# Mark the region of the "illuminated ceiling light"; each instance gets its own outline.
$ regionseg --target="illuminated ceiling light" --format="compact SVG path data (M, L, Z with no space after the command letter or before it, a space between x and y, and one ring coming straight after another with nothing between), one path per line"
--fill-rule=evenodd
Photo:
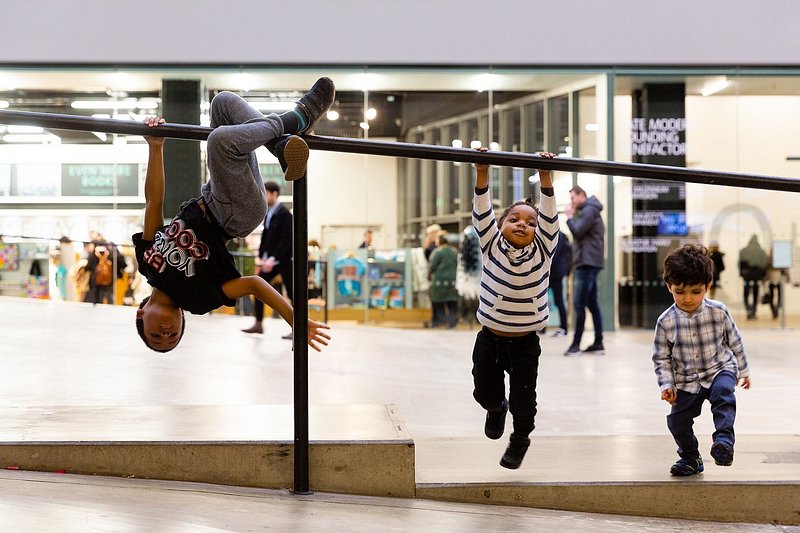
M362 129L367 130L371 129L370 128L369 124L366 122L361 122L359 125Z
M328 120L333 121L338 120L340 116L339 112L334 110L329 110L326 115Z
M376 118L377 114L377 110L374 108L368 108L365 114L365 118L368 120L372 120Z
M499 151L500 149L500 144L496 142L491 142L490 145L490 150L495 151Z
M357 83L360 88L362 92L367 92L377 87L377 76L373 74L369 73L361 73L358 77Z
M483 92L487 90L491 90L495 88L498 77L497 75L490 73L486 73L484 74L478 75L475 83L475 87L478 92Z
M245 73L239 73L235 75L235 86L239 87L241 91L248 92L254 88L255 84L255 80L253 76L249 74Z
M730 85L730 83L727 78L723 78L712 82L703 87L701 91L702 96L709 96L718 92L724 89Z
M7 143L45 143L60 144L61 139L54 135L48 133L36 134L14 134L10 133L3 136L3 141Z
M136 107L139 110L146 110L150 111L155 110L159 107L159 102L155 99L142 99L137 102Z
M0 100L0 109L4 109L9 107L9 102L5 100Z
M481 141L477 140L472 140L470 143L470 148L475 149L481 148L482 144Z
M96 109L100 110L109 109L135 109L139 106L139 102L135 99L130 99L126 100L76 100L71 103L71 107L74 109Z
M594 123L587 123L585 126L585 130L588 131L597 131L600 129L599 128L598 124Z
M458 139L454 139L451 144L453 148L461 148L463 147L463 143L462 140Z
M44 130L42 127L34 126L9 125L7 129L8 132L14 134L40 134L44 132Z

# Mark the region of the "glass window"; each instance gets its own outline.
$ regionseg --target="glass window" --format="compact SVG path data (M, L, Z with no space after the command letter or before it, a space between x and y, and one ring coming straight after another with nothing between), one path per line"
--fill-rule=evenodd
M524 125L522 141L522 150L529 153L544 151L545 147L544 134L544 104L541 100L527 105L523 107L524 119Z
M566 95L548 99L548 131L547 150L555 153L559 155L571 156L569 132L570 128L569 105L569 97Z

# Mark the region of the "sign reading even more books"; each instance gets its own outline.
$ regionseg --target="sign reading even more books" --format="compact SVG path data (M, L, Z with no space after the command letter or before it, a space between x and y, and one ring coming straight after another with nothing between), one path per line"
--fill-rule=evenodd
M139 164L63 164L61 179L61 196L139 196L138 176Z

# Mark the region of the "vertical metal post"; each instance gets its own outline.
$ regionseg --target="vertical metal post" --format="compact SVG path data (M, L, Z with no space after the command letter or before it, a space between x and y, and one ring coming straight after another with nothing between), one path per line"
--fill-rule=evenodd
M293 493L298 494L309 494L309 439L308 406L308 289L307 285L308 269L307 187L307 176L293 182L293 265L294 277L292 301L294 310L293 341L294 365L294 484Z

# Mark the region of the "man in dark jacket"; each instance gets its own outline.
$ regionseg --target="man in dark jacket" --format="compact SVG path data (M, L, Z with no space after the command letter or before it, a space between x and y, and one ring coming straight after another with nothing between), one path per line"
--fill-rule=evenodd
M259 276L269 283L274 285L273 281L279 274L287 292L290 302L293 292L292 239L292 213L279 201L280 189L277 183L268 180L265 184L268 211L265 218L259 252L260 263ZM259 300L255 298L255 324L249 328L241 330L247 333L263 333L263 322L264 306ZM283 338L291 339L291 333Z
M595 196L588 198L584 189L576 185L570 190L571 204L565 211L568 218L567 224L573 236L573 263L575 267L574 305L575 313L575 332L571 345L564 354L568 356L579 355L587 307L592 315L595 339L593 343L583 351L587 354L604 355L602 320L598 299L597 284L597 275L604 267L604 239L605 229L601 214L603 206Z

